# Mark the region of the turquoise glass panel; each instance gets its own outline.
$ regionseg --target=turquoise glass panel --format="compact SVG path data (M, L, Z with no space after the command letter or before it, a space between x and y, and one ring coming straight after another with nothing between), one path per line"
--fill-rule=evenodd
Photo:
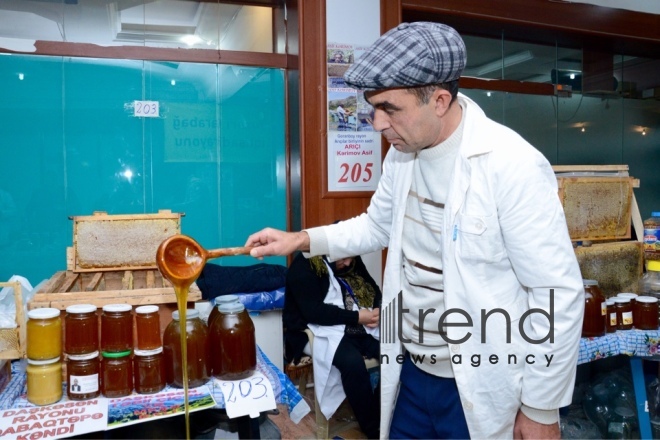
M265 226L286 229L286 206L284 72L280 69L204 64L14 55L0 57L0 79L4 85L0 102L0 140L5 165L0 173L0 281L14 274L25 276L34 285L66 268L66 248L72 246L73 222L68 218L104 210L110 214L149 214L165 208L182 214L182 232L192 236L207 248L242 246L248 235ZM158 101L159 117L134 116L135 101ZM250 257L232 257L213 261L223 265L246 265L258 263ZM269 263L285 264L284 257L266 259Z

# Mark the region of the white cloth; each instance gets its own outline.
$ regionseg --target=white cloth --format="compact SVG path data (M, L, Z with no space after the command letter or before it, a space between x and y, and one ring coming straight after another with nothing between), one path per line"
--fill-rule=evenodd
M465 114L465 129L459 153L455 163L443 220L442 249L446 309L460 308L474 318L472 327L448 327L447 336L456 341L471 333L471 337L461 344L449 344L452 355L462 355L462 364L452 364L471 438L512 438L515 417L522 403L536 409L555 409L571 403L575 377L584 301L580 271L568 234L564 213L558 198L556 178L548 161L515 132L489 119L472 100L459 93ZM401 240L405 203L412 177L413 156L390 148L383 165L383 173L366 213L345 222L308 230L312 255L322 250L334 259L388 249L383 288L382 326L385 334L397 335L397 313L391 314L401 287ZM396 339L381 343L381 436L387 437L399 382L400 364L395 360L402 347ZM533 307L549 311L549 289L554 289L554 340L535 344L525 341L518 330L521 315ZM525 318L525 335L539 341L549 333L549 320L538 312ZM511 318L511 341L507 343L504 319L493 317L487 322L487 343L481 344L481 311L499 309L506 310ZM480 367L471 366L472 355L481 355ZM509 354L517 355L517 364L508 364ZM499 356L499 363L488 362L491 355ZM533 356L534 364L524 363L527 355ZM459 314L453 321L466 322ZM549 367L545 357L553 356Z

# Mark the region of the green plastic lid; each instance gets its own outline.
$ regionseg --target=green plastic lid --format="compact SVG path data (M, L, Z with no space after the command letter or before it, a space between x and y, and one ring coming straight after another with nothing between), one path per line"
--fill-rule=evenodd
M116 352L102 352L102 356L105 358L118 358L128 356L131 354L131 350L126 350L128 351Z

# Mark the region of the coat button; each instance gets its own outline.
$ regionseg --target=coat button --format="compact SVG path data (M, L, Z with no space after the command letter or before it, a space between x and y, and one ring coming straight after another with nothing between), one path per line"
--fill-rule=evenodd
M468 402L464 405L467 410L472 410L473 408L473 404L470 402Z
M475 224L475 228L480 231L484 229L484 224L479 222Z
M460 351L460 346L458 345L452 345L451 350L452 352L456 353Z

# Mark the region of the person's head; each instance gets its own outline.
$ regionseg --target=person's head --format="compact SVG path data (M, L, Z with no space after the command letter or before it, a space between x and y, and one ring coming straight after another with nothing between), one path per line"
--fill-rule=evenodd
M342 51L335 51L334 54L334 62L340 63L344 61L343 59L344 55Z
M375 130L380 131L394 147L403 152L414 152L437 144L449 137L460 121L460 113L455 102L458 91L458 80L466 64L466 50L463 40L453 28L437 23L418 22L402 24L381 36L344 74L344 80L348 85L364 91L365 98L375 109L373 124Z

